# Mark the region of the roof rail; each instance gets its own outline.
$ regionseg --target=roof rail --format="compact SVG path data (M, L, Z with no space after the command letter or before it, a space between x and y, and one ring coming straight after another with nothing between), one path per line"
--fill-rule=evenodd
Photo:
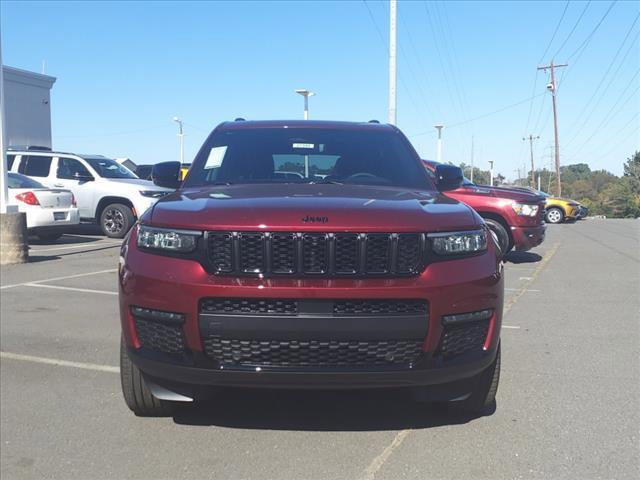
M49 147L33 145L12 145L7 147L7 150L16 150L37 151L51 151L53 150Z
M369 119L368 123L372 123L379 124L380 122L378 120L374 119L370 120Z
M245 118L239 117L238 117L233 120L235 121L246 121Z

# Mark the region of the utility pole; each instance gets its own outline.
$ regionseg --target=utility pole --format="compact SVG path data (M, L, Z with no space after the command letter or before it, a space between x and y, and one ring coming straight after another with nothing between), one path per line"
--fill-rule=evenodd
M437 148L437 153L436 158L437 162L442 163L442 140L441 133L443 127L445 127L441 124L438 124L434 126L437 130L438 131Z
M493 169L494 161L490 161L492 160L488 161L490 165L490 186L493 186L493 180L494 176Z
M184 163L184 143L183 122L177 117L173 117L173 121L177 123L179 128L179 133L178 133L180 148L180 164L183 165Z
M397 0L390 0L390 28L389 51L389 102L388 123L395 125L397 120L397 47Z
M534 164L533 145L533 141L538 139L541 137L537 136L534 137L531 133L528 137L523 137L523 141L529 140L530 145L530 149L531 171L531 187L535 189L535 169Z
M557 182L556 187L556 193L559 198L561 195L560 161L558 133L557 110L556 100L557 88L555 78L555 68L567 67L569 64L554 64L552 59L549 65L538 67L537 70L550 70L550 82L547 86L547 89L551 92L553 109L554 123L555 158L556 178Z
M474 170L474 136L472 136L471 149L471 169L470 180L473 184Z

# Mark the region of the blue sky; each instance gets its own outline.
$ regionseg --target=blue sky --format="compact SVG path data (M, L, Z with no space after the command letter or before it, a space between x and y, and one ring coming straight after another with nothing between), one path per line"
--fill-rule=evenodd
M387 78L388 2L367 1L269 2L17 2L1 1L2 55L6 65L40 72L45 61L45 72L58 78L52 92L53 148L112 156L128 156L139 164L178 159L178 142L172 116L177 115L185 121L185 157L191 159L210 130L220 122L240 116L248 119L301 118L302 98L294 93L295 88L308 88L318 94L310 99L310 118L348 120L387 119ZM492 159L497 170L510 178L528 161L528 149L521 137L531 133L542 137L535 144L536 165L549 165L553 137L550 95L544 91L548 78L535 67L550 60L571 65L559 71L558 109L562 164L586 162L594 169L604 168L620 175L623 163L640 144L640 100L639 1L563 1L540 2L399 2L398 41L398 124L424 158L435 158L435 123L444 123L444 160L469 163L473 136L475 164L485 169Z

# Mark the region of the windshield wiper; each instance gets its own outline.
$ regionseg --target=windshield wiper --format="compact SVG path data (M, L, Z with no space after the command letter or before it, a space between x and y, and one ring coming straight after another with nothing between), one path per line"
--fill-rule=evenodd
M334 180L327 180L323 179L323 180L307 182L310 184L328 184L339 185L343 185L344 183Z

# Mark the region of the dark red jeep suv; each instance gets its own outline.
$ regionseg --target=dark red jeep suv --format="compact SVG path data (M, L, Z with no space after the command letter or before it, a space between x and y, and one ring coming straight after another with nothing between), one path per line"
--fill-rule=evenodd
M395 126L369 123L303 121L233 122L218 125L205 142L181 186L178 161L156 165L153 176L156 184L178 188L145 213L123 243L119 267L120 314L122 327L121 376L125 402L137 415L168 415L176 402L190 402L222 386L282 388L353 388L408 387L423 401L449 401L478 413L494 402L500 371L500 332L503 302L503 273L500 252L481 217L473 209L439 193L459 187L463 174L457 166L438 165L432 180L406 137Z
M476 185L465 177L460 188L447 192L446 195L470 206L483 218L496 237L499 245L505 254L511 250L526 251L539 245L544 241L546 228L544 220L545 206L545 197L528 190L521 188L498 187L486 185ZM422 160L428 172L433 179L439 162L427 160Z

